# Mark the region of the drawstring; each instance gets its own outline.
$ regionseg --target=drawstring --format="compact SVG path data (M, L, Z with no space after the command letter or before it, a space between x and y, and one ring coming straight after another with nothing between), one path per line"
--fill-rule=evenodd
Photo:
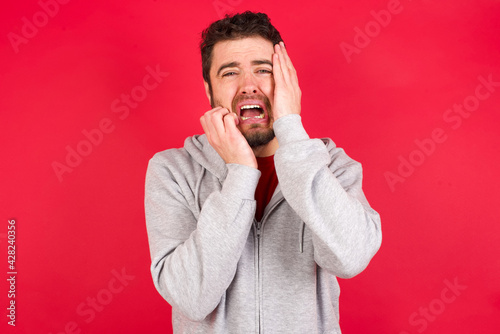
M300 253L303 253L303 246L304 238L305 226L305 222L302 222L302 227L300 231L299 249Z

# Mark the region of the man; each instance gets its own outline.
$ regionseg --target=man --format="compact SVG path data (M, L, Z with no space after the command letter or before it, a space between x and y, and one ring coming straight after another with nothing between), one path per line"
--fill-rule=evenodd
M145 204L147 225L152 261L151 269L154 283L159 292L172 306L174 333L340 333L338 306L339 289L336 277L348 278L362 272L381 245L380 216L368 205L361 188L361 165L350 158L329 139L310 139L301 122L301 95L296 72L280 36L265 14L245 12L215 22L203 32L201 47L203 71L206 92L212 108L200 118L205 134L186 138L184 148L160 152L151 159L147 171Z

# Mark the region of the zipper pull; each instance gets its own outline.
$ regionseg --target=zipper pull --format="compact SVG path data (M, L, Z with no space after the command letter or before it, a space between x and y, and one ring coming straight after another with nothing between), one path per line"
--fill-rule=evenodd
M261 229L262 225L261 222L257 222L256 220L257 239L258 238L259 240L261 233Z

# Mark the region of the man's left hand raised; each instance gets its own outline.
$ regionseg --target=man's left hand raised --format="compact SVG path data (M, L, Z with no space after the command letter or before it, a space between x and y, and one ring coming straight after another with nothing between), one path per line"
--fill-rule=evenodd
M298 83L298 79L296 71L288 55L283 42L281 42L274 46L275 53L273 55L273 74L275 83L273 115L275 121L283 116L291 114L300 114L301 110L301 91Z

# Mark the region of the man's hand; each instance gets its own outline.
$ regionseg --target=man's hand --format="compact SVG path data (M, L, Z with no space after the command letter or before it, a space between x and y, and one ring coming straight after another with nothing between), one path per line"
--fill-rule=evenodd
M250 167L257 168L257 162L253 151L244 137L237 127L239 120L236 114L229 112L227 108L217 107L207 112L199 119L210 144L226 163L232 163L246 165Z
M274 45L275 51L273 55L273 74L275 82L273 113L274 120L276 120L283 116L290 114L300 114L301 110L301 91L298 83L298 79L296 71L288 55L283 42Z

